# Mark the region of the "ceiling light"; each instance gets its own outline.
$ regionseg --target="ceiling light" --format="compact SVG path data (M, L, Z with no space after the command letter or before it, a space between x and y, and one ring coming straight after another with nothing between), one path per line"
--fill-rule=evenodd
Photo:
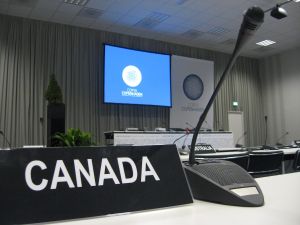
M273 44L277 42L270 40L263 40L265 41L258 42L255 44L262 46L268 46Z
M277 19L281 19L287 17L287 12L286 10L282 8L277 5L277 6L272 9L270 13L271 16Z
M64 0L64 3L73 4L74 5L83 6L87 4L88 0Z
M295 2L300 2L300 0L292 0Z

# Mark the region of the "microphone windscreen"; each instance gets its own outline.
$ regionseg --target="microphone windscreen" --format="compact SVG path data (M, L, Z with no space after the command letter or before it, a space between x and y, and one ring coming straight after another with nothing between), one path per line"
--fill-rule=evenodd
M245 19L245 28L250 30L254 30L258 29L258 28L264 21L264 12L260 7L254 6L253 6L246 11L244 15Z

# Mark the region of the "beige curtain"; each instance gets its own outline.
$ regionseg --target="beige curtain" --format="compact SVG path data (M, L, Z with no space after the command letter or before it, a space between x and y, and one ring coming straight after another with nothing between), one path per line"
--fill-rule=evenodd
M86 29L51 23L0 15L0 130L4 131L13 146L20 146L32 144L44 144L46 139L46 109L47 103L44 98L44 93L47 87L50 73L54 73L63 91L63 96L66 107L66 128L75 127L92 133L97 144L105 144L103 132L111 130L119 130L128 127L136 127L151 130L157 127L169 127L169 109L160 107L117 105L108 105L102 103L103 96L102 92L103 82L103 51L102 44L107 43L131 48L211 60L215 62L215 81L219 78L229 58L226 54L158 41L113 33ZM231 100L239 100L245 119L245 127L248 132L246 144L250 145L261 144L263 133L261 126L263 117L261 109L261 90L258 72L258 60L241 57L226 81L215 103L215 129L228 129L227 113L231 108Z

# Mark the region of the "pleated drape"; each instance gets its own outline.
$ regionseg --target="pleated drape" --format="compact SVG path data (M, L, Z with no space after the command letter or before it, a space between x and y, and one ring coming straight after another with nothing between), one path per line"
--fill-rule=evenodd
M104 144L104 131L121 130L127 127L137 127L143 129L151 130L157 127L169 127L169 109L162 107L103 104L103 43L107 43L137 49L204 59L215 61L215 82L219 79L229 58L228 54L214 52L171 43L101 31L80 28L64 25L0 15L0 130L3 130L13 146L18 146L38 144L45 144L46 136L46 111L47 103L44 97L50 74L54 72L63 92L63 100L66 105L66 127L78 128L92 133L95 141L100 145ZM227 113L232 109L231 104L232 100L239 100L240 108L244 113L245 127L249 134L246 138L246 143L250 145L261 144L263 134L262 125L263 117L261 95L261 89L258 71L258 60L249 58L240 57L221 90L214 105L214 129L228 129Z

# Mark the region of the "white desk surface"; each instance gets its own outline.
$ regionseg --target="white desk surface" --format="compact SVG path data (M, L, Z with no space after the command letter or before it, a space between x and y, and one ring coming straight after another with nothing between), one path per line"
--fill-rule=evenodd
M230 152L222 152L210 153L206 153L197 155L197 159L202 157L200 156L203 155L203 157L218 156L231 157L229 156L240 154L245 154L248 152L246 151L234 151ZM187 161L189 158L189 154L185 154L187 155L180 155L181 162L182 161Z
M284 149L272 150L266 150L268 149L264 150L254 150L251 152L258 152L263 153L263 152L267 153L271 151L281 151L285 154L283 155L290 155L295 154L299 149L300 151L300 148L282 148Z
M300 225L300 173L293 173L291 174L280 175L256 179L260 186L264 194L265 201L265 205L261 207L243 207L229 206L201 201L195 200L193 204L170 208L160 209L128 214L75 220L52 223L45 223L49 225L124 225L198 225L281 225Z
M245 149L242 148L233 147L231 148L215 148L216 151L219 152L236 151L241 151Z
M300 151L300 148L290 148L286 149L278 149L283 151L285 155L290 155L295 154L299 149Z
M184 132L153 132L145 131L147 132L138 131L128 132L116 131L111 132L105 132L105 137L107 144L118 145L153 145L153 144L157 145L172 144L172 143L176 144L177 148L180 148L185 145L190 145L192 139L193 133L187 134ZM214 148L219 148L223 147L232 148L234 145L233 140L233 136L232 132L200 132L197 138L197 142L199 142L211 144Z

